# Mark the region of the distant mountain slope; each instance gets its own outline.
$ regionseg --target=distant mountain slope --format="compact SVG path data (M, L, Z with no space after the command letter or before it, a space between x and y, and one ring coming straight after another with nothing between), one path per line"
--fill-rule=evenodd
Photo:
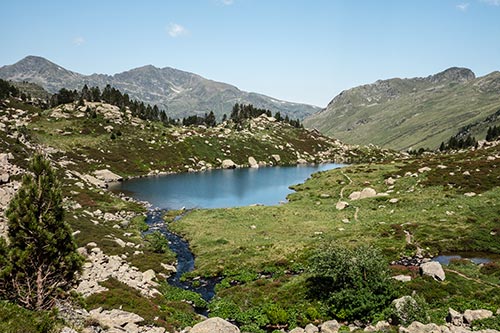
M324 110L307 118L304 122L305 126L313 128L351 144L366 144L371 143L395 149L437 148L441 142L456 134L460 128L483 120L500 109L500 72L494 72L483 77L476 78L473 72L468 69L455 67L425 78L398 79L380 80L374 83L357 87L344 91L334 98Z
M157 68L151 65L141 67L113 75L93 74L88 76L70 71L41 57L29 56L14 64L0 67L0 78L15 81L25 81L35 83L40 85L50 92L57 92L60 88L75 89L80 90L84 84L102 87L109 84L134 98L159 107L166 110L170 117L182 117L195 114L203 114L212 110L219 118L225 113L229 114L234 103L252 104L259 108L267 108L274 112L279 112L294 119L300 119L319 111L319 107L303 104L282 101L260 94L242 91L231 85L206 79L198 75L168 67L164 68Z

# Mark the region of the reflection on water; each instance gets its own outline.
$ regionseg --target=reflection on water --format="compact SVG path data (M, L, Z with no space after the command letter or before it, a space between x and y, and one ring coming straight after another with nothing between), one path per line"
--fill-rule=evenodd
M155 206L163 209L198 208L213 208L246 206L254 204L275 205L282 201L286 200L286 196L292 192L288 186L304 182L312 173L340 167L340 164L322 164L316 165L285 167L247 168L228 170L216 170L194 173L185 173L155 177L151 177L128 180L111 186L111 190L131 193L134 198L148 202Z

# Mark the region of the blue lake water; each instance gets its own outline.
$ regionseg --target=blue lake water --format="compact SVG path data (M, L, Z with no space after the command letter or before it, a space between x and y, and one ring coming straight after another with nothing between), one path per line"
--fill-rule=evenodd
M110 185L110 190L123 192L137 199L149 202L154 206L162 209L199 208L216 208L246 206L254 204L275 205L286 200L286 196L293 192L288 187L295 184L303 183L312 173L342 167L342 164L328 164L280 167L268 167L255 169L247 168L224 170L213 170L204 172L175 174L162 176L133 179Z

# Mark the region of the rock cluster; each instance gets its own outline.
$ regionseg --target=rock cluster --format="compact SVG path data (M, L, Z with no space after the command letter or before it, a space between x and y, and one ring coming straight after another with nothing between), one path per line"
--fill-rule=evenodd
M492 317L493 313L491 311L482 309L476 310L467 310L462 314L450 308L446 318L447 324L440 326L432 323L428 324L423 324L417 321L413 322L407 327L399 327L399 333L468 333L473 331L470 326L474 320L486 319ZM474 331L474 332L485 333L498 333L498 330L488 329Z
M136 314L121 310L116 309L110 310L104 310L100 307L89 312L91 320L98 323L98 325L107 329L103 332L110 333L117 333L121 332L134 333L165 333L165 329L160 327L142 326L137 325L145 320L143 318Z
M160 293L156 288L159 284L154 281L156 276L154 271L150 270L143 272L139 271L136 267L131 266L125 260L120 257L115 255L109 256L103 253L101 249L97 247L93 247L87 255L87 259L84 268L78 287L75 289L85 297L107 290L97 282L102 282L110 278L114 278L124 283L129 286L138 290L145 296L150 297ZM80 248L80 253L86 253L85 248ZM96 244L89 244L90 247Z

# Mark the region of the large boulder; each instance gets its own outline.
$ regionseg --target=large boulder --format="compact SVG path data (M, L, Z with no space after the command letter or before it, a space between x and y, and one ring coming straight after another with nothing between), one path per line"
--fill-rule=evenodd
M107 169L104 169L100 170L96 170L94 173L95 177L105 182L112 182L119 181L123 180L123 178Z
M465 323L470 324L475 320L477 320L489 318L493 316L493 315L492 311L488 310L481 309L479 310L466 310L464 313L463 318Z
M250 156L249 158L248 156L248 162L250 167L253 168L258 168L259 166L259 165L254 157Z
M349 205L350 204L344 201L340 201L336 203L336 209L338 210L342 210L348 207Z
M222 168L225 169L233 169L237 167L236 163L229 159L226 159L222 161Z
M436 324L430 323L432 324L423 324L417 321L415 321L412 323L406 328L402 326L399 329L399 333L442 333L442 331L441 327Z
M193 326L189 333L240 333L239 328L225 320L221 318L217 317L213 317L208 319Z
M320 325L321 333L337 333L339 330L341 326L338 322L337 320L330 320L325 322Z
M392 305L394 309L395 323L404 323L408 322L411 314L419 309L419 305L413 297L409 296L404 296L399 298L392 301Z
M463 315L459 312L451 308L449 308L449 311L447 316L446 319L447 322L450 323L455 326L462 326L463 324Z
M90 311L90 316L95 319L98 320L101 325L111 327L123 327L128 324L133 324L138 323L144 321L143 318L136 314L116 309L103 311L102 307Z
M433 261L429 261L431 262L427 262L420 265L420 271L422 275L432 276L435 280L440 281L444 281L445 279L445 273L440 263Z
M349 199L352 200L356 200L374 197L377 196L377 192L372 188L368 187L366 188L365 188L361 191L357 191L353 192L349 195Z
M359 199L369 198L377 196L377 192L372 188L368 187L362 190L360 194L360 198Z
M297 327L288 332L291 333L305 333L305 330L303 328Z
M319 328L316 326L312 324L307 324L305 328L305 333L315 333L319 332Z

